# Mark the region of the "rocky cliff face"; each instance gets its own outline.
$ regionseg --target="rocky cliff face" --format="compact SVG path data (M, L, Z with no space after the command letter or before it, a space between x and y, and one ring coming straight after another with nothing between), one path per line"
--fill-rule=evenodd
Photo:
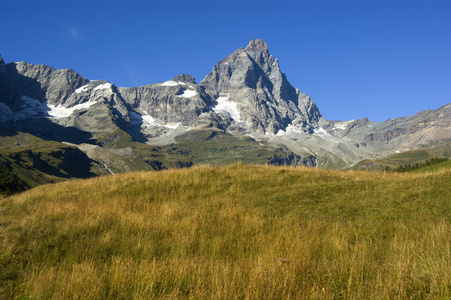
M350 123L343 129L334 131L335 135L342 137L350 138L356 140L358 139L368 143L378 143L393 147L400 151L414 149L417 145L426 143L429 141L435 141L450 138L451 134L451 104L448 104L436 110L421 111L413 116L393 119L378 123L369 121L368 119L354 121Z
M189 126L195 124L200 114L208 112L211 101L208 95L195 82L193 76L181 75L171 80L162 83L133 88L119 88L119 94L124 100L134 111L135 120L138 121L137 118L142 119L144 123L148 121L150 126L152 124L175 124L180 123L185 126Z
M76 97L70 97L74 94L74 90L89 83L89 81L70 69L57 70L45 65L35 65L22 62L15 63L9 64L6 67L9 74L22 95L26 95L31 98L54 105L58 105L59 104L67 106L78 104L81 99Z
M43 65L36 65L20 62L16 63L10 63L5 66L5 71L17 93L15 97L15 103L11 105L1 99L4 104L2 108L2 115L0 122L5 127L31 133L44 139L79 143L90 140L96 135L115 131L127 116L128 112L122 100L118 98L113 85L103 81L95 81L91 82L70 69L59 70Z
M264 41L257 39L251 41L245 49L240 48L223 60L219 62L200 84L214 100L213 110L220 115L230 115L229 125L263 133L276 133L290 125L296 125L308 131L310 127L316 125L321 117L319 110L309 97L290 85L285 76L279 68L278 60L269 54L268 46Z
M21 103L20 93L13 79L8 72L4 60L0 55L0 110L5 111L10 108L16 111L20 107ZM5 117L0 116L0 122ZM3 112L2 115L6 115Z

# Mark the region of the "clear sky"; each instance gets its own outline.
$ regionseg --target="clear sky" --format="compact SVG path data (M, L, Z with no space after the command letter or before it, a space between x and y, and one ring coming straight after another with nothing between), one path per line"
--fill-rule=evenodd
M267 42L271 54L279 60L280 66L291 84L312 98L325 118L331 120L347 120L365 118L376 121L412 115L422 110L435 109L451 102L451 0L309 0L207 0L162 1L114 0L0 0L0 53L6 62L21 61L36 64L45 64L55 68L71 68L86 78L107 80L118 86L137 86L165 81L183 73L194 75L198 83L212 70L215 64L240 47L245 47L252 38L261 38Z

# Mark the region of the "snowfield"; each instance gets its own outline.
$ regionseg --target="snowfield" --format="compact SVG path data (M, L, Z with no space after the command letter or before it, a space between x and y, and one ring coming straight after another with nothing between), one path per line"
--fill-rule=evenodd
M182 85L186 85L186 83L184 82L178 82L171 80L161 83L162 86L173 86ZM191 85L190 87L192 87Z
M198 95L197 91L193 90L184 90L184 93L180 95L176 96L178 97L182 97L189 98L194 97Z
M170 80L165 82L164 82L160 85L165 86L177 86L178 84L177 82Z
M106 83L102 84L94 88L93 91L98 90L104 89L108 89L111 88L112 84L110 83Z
M314 134L320 135L323 136L330 136L329 132L328 134L327 132L324 128L320 127L321 128L315 128L314 130Z
M285 131L281 130L278 131L276 135L279 136L284 136L292 134L304 134L304 133L301 129L297 128L290 124L290 125L287 126Z
M141 114L136 112L131 112L132 121L132 125L141 125L141 128L144 129L148 127L165 127L170 129L174 129L178 127L182 123L170 124L161 124L156 121L153 117L145 113Z
M21 98L23 103L20 108L16 113L12 112L9 107L0 102L0 110L2 111L2 115L0 117L0 122L5 122L13 120L21 120L29 118L47 118L51 119L66 118L73 114L77 110L87 109L96 103L95 101L90 101L67 108L59 104L55 105L45 103L41 103L39 100L31 98L27 96L22 96Z
M85 85L75 90L75 93L87 92L89 90L90 86L90 84L86 84L88 85Z
M242 120L240 112L239 112L237 104L229 99L228 97L220 97L216 99L217 103L216 105L211 107L211 108L214 112L218 114L223 113L230 115L231 118L236 122L242 122Z
M356 120L348 120L350 121L346 121L336 122L334 125L333 130L344 130L348 128L349 124L350 124Z
M73 106L69 108L67 108L61 105L57 105L47 104L47 108L48 108L47 114L52 118L65 118L70 116L74 112L77 110L88 109L88 108L96 103L95 101L89 101L84 103Z

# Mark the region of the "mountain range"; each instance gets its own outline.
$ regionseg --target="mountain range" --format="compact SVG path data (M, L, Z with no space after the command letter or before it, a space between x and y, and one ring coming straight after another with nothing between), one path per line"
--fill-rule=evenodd
M41 172L31 181L31 185L59 178L79 177L136 170L148 170L190 166L194 164L224 164L236 161L345 169L362 165L361 161L373 161L393 154L425 148L433 156L448 156L451 134L451 103L436 110L423 111L413 116L388 120L384 122L373 122L367 119L344 121L333 121L325 119L312 99L290 84L263 40L253 39L244 49L240 48L214 66L211 72L199 83L190 75L182 74L170 80L138 87L118 87L108 81L87 79L70 69L58 70L45 65L35 65L24 62L5 63L0 56L0 164L24 179L28 170ZM76 172L74 166L65 172L62 161L70 165L71 157L84 162ZM56 175L49 180L49 167ZM43 160L46 152L51 159Z

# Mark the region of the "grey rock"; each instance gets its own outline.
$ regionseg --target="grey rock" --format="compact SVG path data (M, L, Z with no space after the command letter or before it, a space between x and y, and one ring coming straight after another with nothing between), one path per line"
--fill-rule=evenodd
M71 69L57 70L44 65L35 65L22 62L18 62L16 63L10 63L6 65L7 71L13 79L21 94L40 101L55 105L60 104L64 105L66 100L71 96L74 90L90 82Z
M185 126L193 125L201 114L208 112L211 104L210 98L201 87L197 86L193 77L189 75L180 75L169 81L135 88L119 88L118 91L120 95L128 105L140 115L149 116L156 122L154 123L163 125L180 123Z
M233 105L235 105L240 114L240 120L235 120L235 123L241 123L253 131L275 133L291 124L295 124L308 129L308 125L316 125L322 117L317 107L309 97L290 85L285 76L280 70L278 61L269 54L268 45L263 41L258 39L251 41L245 49L240 48L223 60L219 62L200 84L212 98L216 100L216 106L220 100L226 99Z
M192 84L197 85L197 84L194 77L192 75L186 74L181 74L172 79L172 81L179 82L189 83Z
M5 63L2 57L0 55L0 104L3 103L11 110L16 111L21 105L21 96L19 91L14 81L10 75L7 71ZM3 108L4 111L8 108Z

